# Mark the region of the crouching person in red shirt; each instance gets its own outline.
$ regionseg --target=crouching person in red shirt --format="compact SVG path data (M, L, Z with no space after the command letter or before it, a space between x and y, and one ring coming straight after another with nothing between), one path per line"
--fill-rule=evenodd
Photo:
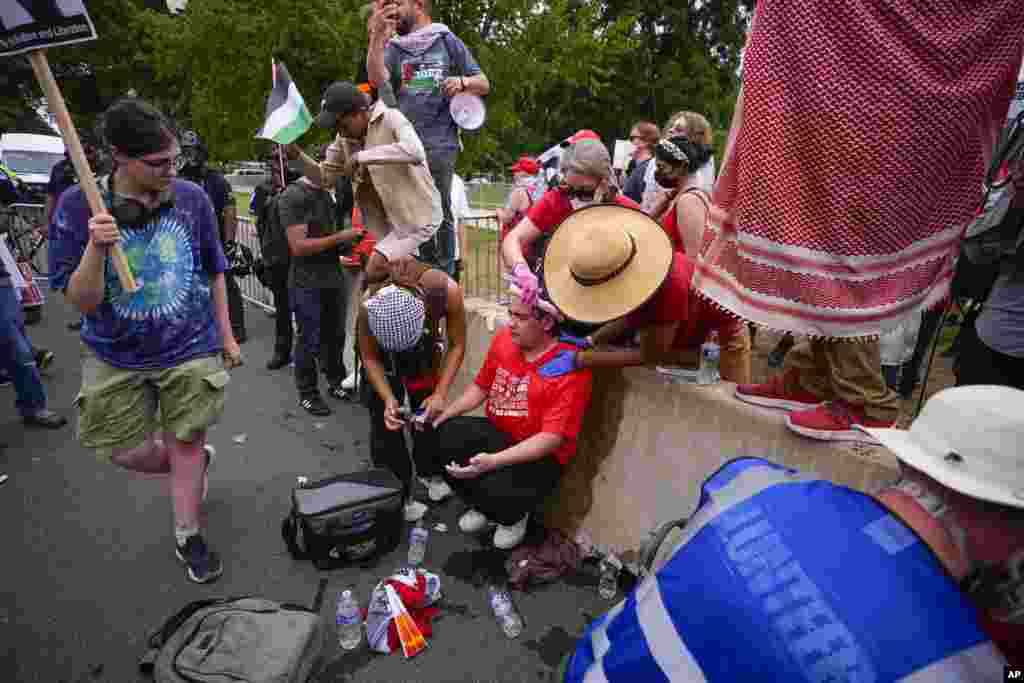
M495 336L484 363L473 384L434 421L438 439L437 458L445 467L447 481L471 508L459 519L459 526L466 534L482 531L491 519L498 524L494 537L494 545L505 550L517 546L524 537L530 513L557 487L563 468L575 454L577 437L592 391L592 371L581 370L554 377L542 377L539 369L558 355L575 348L559 341L559 313L541 297L530 307L514 296L509 308L510 323ZM486 401L486 417L463 416Z

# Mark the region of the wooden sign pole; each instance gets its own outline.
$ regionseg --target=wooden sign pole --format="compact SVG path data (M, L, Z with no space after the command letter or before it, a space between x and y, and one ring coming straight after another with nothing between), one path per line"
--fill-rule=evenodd
M54 78L44 50L32 50L28 54L35 76L47 100L48 109L53 112L79 179L80 185L86 196L92 214L105 213L106 209L95 178L86 158L77 132L57 83ZM130 293L139 289L131 271L128 261L120 244L115 244L110 248L109 253L123 289Z

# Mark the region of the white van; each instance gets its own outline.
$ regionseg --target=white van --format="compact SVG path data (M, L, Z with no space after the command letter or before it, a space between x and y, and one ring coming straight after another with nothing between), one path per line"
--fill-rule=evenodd
M41 202L45 200L46 189L52 167L64 158L65 146L62 138L58 136L18 133L9 133L0 136L0 161L15 172L21 181L27 185L33 201Z

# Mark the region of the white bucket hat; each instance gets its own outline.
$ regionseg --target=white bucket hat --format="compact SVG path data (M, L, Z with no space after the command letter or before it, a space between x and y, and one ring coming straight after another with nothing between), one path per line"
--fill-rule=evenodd
M948 487L968 496L1009 506L1024 508L1024 391L1008 387L976 385L945 389L931 397L909 430L861 428L891 450L902 461Z

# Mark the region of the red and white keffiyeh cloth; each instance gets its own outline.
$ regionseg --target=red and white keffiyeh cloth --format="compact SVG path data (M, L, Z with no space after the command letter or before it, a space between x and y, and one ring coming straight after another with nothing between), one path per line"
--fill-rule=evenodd
M947 294L962 228L980 204L983 170L1006 115L1020 65L1024 40L1024 0L762 0L758 5L744 59L743 85L714 199L716 205L694 281L704 295L740 317L776 329L829 338L871 337L895 326L910 313L941 301Z

